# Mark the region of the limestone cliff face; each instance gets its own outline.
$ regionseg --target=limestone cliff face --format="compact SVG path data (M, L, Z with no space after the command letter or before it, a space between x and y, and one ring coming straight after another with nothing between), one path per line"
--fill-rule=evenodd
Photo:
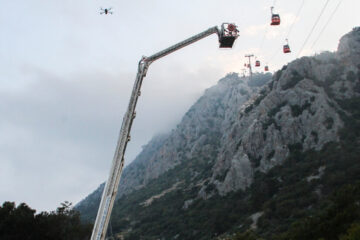
M244 111L239 114L238 119L231 127L222 140L220 153L215 164L212 180L221 194L240 189L244 189L252 183L253 172L257 170L266 171L285 160L292 145L298 144L305 150L312 149L320 150L325 143L338 140L337 132L343 125L338 114L324 88L318 85L325 82L334 66L324 63L316 63L316 59L308 58L302 58L288 65L286 69L278 73L271 85L264 88L262 92ZM315 76L319 68L324 68L327 73L320 76ZM216 180L217 176L225 175L223 182Z
M135 160L128 166L124 172L119 189L119 195L125 194L129 192L133 189L138 189L144 186L151 180L157 177L168 170L188 159L192 159L196 156L206 157L210 159L214 157L210 155L209 147L213 145L208 142L214 142L214 138L222 138L224 132L237 120L239 111L244 103L254 94L259 90L260 86L248 86L246 78L242 79L236 74L232 73L219 81L217 85L206 90L204 94L189 110L185 115L178 126L168 135L154 138L143 150ZM271 74L265 75L256 75L255 80L259 81L260 85L270 80Z
M218 84L206 90L204 94L188 111L177 126L169 134L154 137L148 144L144 146L142 151L130 165L124 169L119 186L118 197L144 187L150 181L156 178L165 172L186 161L199 158L207 159L210 161L215 159L219 142L223 135L229 128L233 124L237 121L239 111L242 109L242 105L258 92L261 87L272 78L272 74L255 74L252 82L248 85L248 78L241 78L235 73L230 73L218 82ZM99 202L104 185L102 184L98 189L83 201L77 205L78 209L87 209L88 204L88 200L94 201L94 199ZM200 171L194 171L195 176Z
M252 183L254 171L259 170L265 172L274 166L283 163L292 147L300 147L304 150L314 149L319 151L327 142L338 141L338 131L343 125L339 115L339 108L334 99L343 99L358 96L360 91L359 82L354 79L360 65L360 29L355 29L350 33L344 36L340 41L337 54L326 52L313 57L304 57L294 61L277 73L270 84L264 88L258 98L247 103L248 107L238 115L237 121L232 125L221 140L220 153L214 166L211 182L215 184L220 194L224 194L239 189L244 189ZM219 181L219 176L224 181Z
M343 36L340 40L340 44L339 44L337 53L339 60L340 60L347 65L354 65L357 67L358 63L359 65L360 57L360 27L357 27L353 29L353 31Z
M148 183L171 169L184 166L191 176L193 186L199 186L198 198L208 199L215 194L226 195L230 192L248 188L253 181L255 171L265 172L277 165L282 164L294 149L305 151L310 149L319 150L327 143L339 140L338 131L344 125L339 114L346 114L335 100L351 98L360 95L360 82L358 81L360 69L360 30L356 28L341 39L336 53L325 52L312 57L303 57L292 62L274 74L257 74L251 79L239 77L236 73L229 74L218 82L218 84L206 90L203 96L190 108L176 128L166 135L156 137L147 144L137 158L124 171L118 192L119 196L143 188ZM191 205L193 199L184 199L184 210ZM179 184L176 188L187 188ZM78 206L85 206L85 201Z
M148 144L144 146L140 154L137 156L135 161L127 167L125 169L123 175L121 179L121 183L119 187L120 195L128 193L132 191L140 188L145 185L148 180L147 177L150 173L151 165L150 167L151 162L154 162L154 159L160 150L163 146L169 135L165 134L166 135L159 135L153 138ZM167 169L173 165L169 162L160 167ZM158 176L158 172L154 177ZM161 171L159 168L157 171Z
M148 144L144 146L142 151L136 158L133 163L126 167L123 172L119 189L120 195L129 193L142 187L145 183L145 174L148 163L159 150L163 145L165 140L167 139L168 135L160 135L153 138ZM85 198L74 207L82 213L82 218L87 220L91 220L95 219L98 207L99 206L105 183L103 183L94 191Z

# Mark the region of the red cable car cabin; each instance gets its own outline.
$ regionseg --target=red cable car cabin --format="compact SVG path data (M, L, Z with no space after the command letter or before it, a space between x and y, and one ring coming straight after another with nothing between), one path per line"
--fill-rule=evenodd
M283 46L283 52L286 53L291 53L291 52L290 48L288 44L287 44Z
M269 25L280 25L280 15L278 14L274 14L273 12L273 8L275 7L271 7L271 24Z
M267 66L265 66L264 70L267 71L269 71L269 67Z
M272 14L271 20L271 24L269 25L280 25L280 18L279 14Z
M255 65L255 67L260 67L260 61L258 60L256 60Z

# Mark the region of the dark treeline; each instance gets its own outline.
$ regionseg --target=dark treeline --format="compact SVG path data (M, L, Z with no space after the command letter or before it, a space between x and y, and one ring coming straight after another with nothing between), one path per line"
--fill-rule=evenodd
M92 226L91 224L83 224L80 220L80 214L71 208L71 203L65 202L55 211L49 212L42 212L36 215L36 210L32 209L24 203L20 203L17 207L14 202L4 202L0 209L0 239L3 240L88 240L91 234Z
M328 200L324 201L323 205L317 212L310 216L302 218L293 222L288 230L283 233L274 235L269 239L280 240L330 240L360 240L360 207L359 203L360 195L360 183L347 185L335 192ZM248 231L244 233L238 233L234 236L226 239L227 240L265 240L254 231Z

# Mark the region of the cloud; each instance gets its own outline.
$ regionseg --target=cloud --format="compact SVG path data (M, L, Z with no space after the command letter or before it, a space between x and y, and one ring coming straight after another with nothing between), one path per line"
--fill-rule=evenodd
M123 115L125 113L134 81L135 73L125 73L109 71L90 70L86 73L78 73L61 77L45 70L31 65L24 65L20 71L25 79L21 87L1 86L0 91L0 114L4 117L0 118L0 157L3 167L1 172L0 201L25 202L39 210L55 209L63 200L78 202L106 179L114 153ZM206 87L213 85L222 75L219 67L209 70L205 63L190 69L177 64L155 64L144 81L137 109L137 114L132 131L132 138L125 158L127 165L151 138L159 132L168 131L178 123L183 115L202 93Z
M268 24L263 24L259 25L253 25L248 27L243 30L242 34L246 36L255 36L260 34L261 35L266 31L267 25Z
M126 109L136 72L137 62L142 56L151 54L224 21L236 22L242 32L233 50L218 50L215 35L172 54L152 65L144 82L142 95L139 101L138 112L132 131L132 140L127 148L126 163L130 162L141 148L157 132L166 131L178 123L184 113L202 93L204 89L214 84L229 71L239 72L243 66L245 53L253 53L260 57L273 55L276 49L279 58L269 63L271 67L279 67L295 55L281 55L281 47L294 18L292 12L296 12L300 3L284 2L276 6L282 18L282 25L275 27L269 27L269 3L251 2L245 5L238 1L198 1L175 5L170 1L142 2L112 0L108 3L114 7L114 16L99 15L99 2L93 1L33 1L5 1L0 11L0 52L4 55L0 60L1 83L0 88L0 144L1 173L0 201L10 200L25 201L37 209L54 209L62 200L78 201L97 187L107 176L114 151L123 115ZM344 3L331 23L333 27L319 43L319 47L335 49L340 36L352 28L359 16L354 5ZM318 12L321 2L305 5L300 24L296 23L289 40L294 50L304 39ZM261 42L266 32L265 41Z
M0 113L2 117L0 121L0 128L2 133L0 137L0 157L4 166L13 171L7 171L6 181L2 181L3 185L0 192L0 201L10 200L25 201L38 209L54 209L61 202L65 200L80 200L80 195L84 196L104 180L103 171L107 172L110 163L104 159L112 159L113 149L116 142L117 134L120 125L119 120L125 108L126 89L132 88L126 81L120 81L129 77L125 74L111 75L106 73L80 74L67 79L63 79L38 69L27 66L24 73L28 75L28 82L20 88L0 88ZM118 89L124 89L123 94L118 94ZM77 189L73 188L81 183L82 187Z
M288 28L292 25L299 21L299 19L296 19L296 15L292 13L288 12L289 13L283 13L281 17L282 18L281 27L284 28Z

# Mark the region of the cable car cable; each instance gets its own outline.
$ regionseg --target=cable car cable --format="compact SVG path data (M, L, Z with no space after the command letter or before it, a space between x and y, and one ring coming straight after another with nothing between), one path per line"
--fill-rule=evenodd
M300 6L297 11L295 19L291 25L288 32L286 36L286 39L288 39L293 28L300 14L305 2L305 0L303 0ZM273 61L277 55L278 55L280 51L281 53L282 46L280 46L269 59L268 63L269 62L273 62Z
M269 27L267 24L266 29L266 30L262 38L259 49L260 49L259 52L261 53L262 51L264 42L269 29ZM277 0L274 0L273 4L271 9L275 7L276 1Z
M282 46L281 46L275 51L277 52L273 52L275 53L270 57L269 62L273 62L273 58L274 60L275 58L278 54L280 51L281 53Z
M313 32L320 19L324 12L330 0L327 0L321 11L312 28L306 39L303 44L296 58L298 58L304 48L306 44Z
M268 32L269 26L266 27L265 35L264 33L260 46L259 50L260 48L260 52L262 52L263 46L264 41Z
M320 38L322 34L330 22L332 18L335 14L341 4L343 0L339 0L339 1L336 7L330 16L328 20L320 32L318 36L314 42L311 47L312 49L316 44L317 42Z
M293 28L293 26L294 26L297 19L304 5L305 1L306 0L303 0L302 3L299 8L296 14L296 15L295 19L291 25L288 33L286 37L286 39L288 39L291 32Z
M263 52L262 51L264 42L269 29L269 26L266 27L265 35L264 33L260 46L259 50L260 48L259 53Z
M274 0L273 5L271 6L275 7L276 3L277 0Z

